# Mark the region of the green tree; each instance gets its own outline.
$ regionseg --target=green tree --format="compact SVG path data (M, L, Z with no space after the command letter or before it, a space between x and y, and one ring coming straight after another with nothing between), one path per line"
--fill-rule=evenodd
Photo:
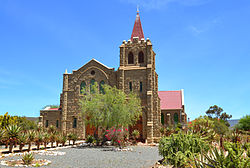
M13 147L13 145L17 143L18 141L19 133L21 129L19 126L15 125L9 125L6 129L6 133L7 137L9 140L10 145L9 147L9 151L11 154Z
M48 107L53 108L59 108L61 106L57 105L47 105L41 108L44 109Z
M99 92L97 82L91 88L92 92L88 92L85 90L83 90L82 99L81 98L80 103L82 110L82 114L84 121L85 119L86 124L90 124L90 126L94 126L96 128L95 133L100 126L105 129L113 127L117 128L126 127L134 124L139 118L142 114L141 102L137 95L133 93L126 94L122 91L116 88L117 87L112 87L108 85L103 85L104 92Z
M14 116L10 116L7 111L4 115L0 115L0 124L1 128L6 128L10 125L16 125L22 128L21 129L21 130L25 130L26 132L26 130L35 129L37 127L37 123L33 121L27 120L27 118L26 117Z
M249 131L250 129L250 115L247 115L245 116L239 120L239 122L235 127L239 129L240 130Z
M220 107L216 105L212 106L210 106L210 107L206 112L206 113L210 118L214 118L219 119L225 121L225 123L228 127L230 126L227 120L233 117L231 116L233 115L230 115L225 112L223 112L224 110Z
M33 130L29 130L28 133L27 137L28 135L28 153L31 149L32 141L33 143L36 137L36 132Z

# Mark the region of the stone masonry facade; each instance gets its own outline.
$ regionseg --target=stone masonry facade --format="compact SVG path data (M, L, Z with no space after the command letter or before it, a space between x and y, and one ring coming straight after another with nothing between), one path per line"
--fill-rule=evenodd
M139 13L137 13L135 24L131 38L127 41L123 41L120 47L120 64L118 69L110 68L93 59L77 70L70 73L66 71L63 75L63 89L60 98L60 108L56 110L50 109L41 110L41 122L44 127L52 124L57 126L64 134L73 133L77 133L80 138L85 138L90 132L89 128L85 124L81 114L81 110L79 102L81 98L81 90L84 86L88 90L94 82L98 83L100 88L102 84L107 84L111 86L115 86L119 89L123 90L126 93L133 92L137 93L140 99L143 110L142 116L138 123L140 126L141 139L150 143L159 141L160 135L159 129L161 126L161 118L160 99L158 95L158 75L155 69L155 58L156 54L153 50L151 41L147 38L145 41L139 16Z

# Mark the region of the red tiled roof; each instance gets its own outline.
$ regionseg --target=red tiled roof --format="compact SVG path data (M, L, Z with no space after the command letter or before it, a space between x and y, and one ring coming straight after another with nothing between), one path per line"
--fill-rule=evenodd
M140 40L145 37L144 36L144 35L140 19L139 12L137 11L136 19L134 25L131 37L131 40L133 40L133 37L139 37L139 41Z
M51 108L48 110L59 110L59 108Z
M181 90L179 91L158 91L158 93L160 100L160 105L161 109L166 109L164 110L173 109L182 109L182 92Z

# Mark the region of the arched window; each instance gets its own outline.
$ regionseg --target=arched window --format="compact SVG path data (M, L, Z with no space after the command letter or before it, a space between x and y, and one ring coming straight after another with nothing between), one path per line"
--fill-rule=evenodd
M131 92L132 90L132 82L129 82L129 88Z
M134 64L134 57L132 52L131 51L128 55L128 64Z
M140 82L140 92L142 92L142 82Z
M86 90L86 84L83 80L83 82L81 82L80 89L80 93L83 94Z
M73 128L77 128L77 118L73 118Z
M90 82L90 92L93 93L94 93L93 85L95 84L95 80L93 78Z
M164 125L164 115L165 114L161 113L161 124Z
M99 84L99 89L100 93L104 94L105 93L104 90L104 84L106 83L102 80Z
M142 51L140 51L138 55L138 62L140 63L144 63L144 55Z
M179 122L178 115L176 112L174 115L174 123L177 124Z

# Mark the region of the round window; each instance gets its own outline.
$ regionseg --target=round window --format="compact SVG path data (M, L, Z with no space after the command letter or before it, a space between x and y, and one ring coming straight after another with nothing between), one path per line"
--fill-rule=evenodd
M95 71L93 69L91 72L91 75L95 75Z

